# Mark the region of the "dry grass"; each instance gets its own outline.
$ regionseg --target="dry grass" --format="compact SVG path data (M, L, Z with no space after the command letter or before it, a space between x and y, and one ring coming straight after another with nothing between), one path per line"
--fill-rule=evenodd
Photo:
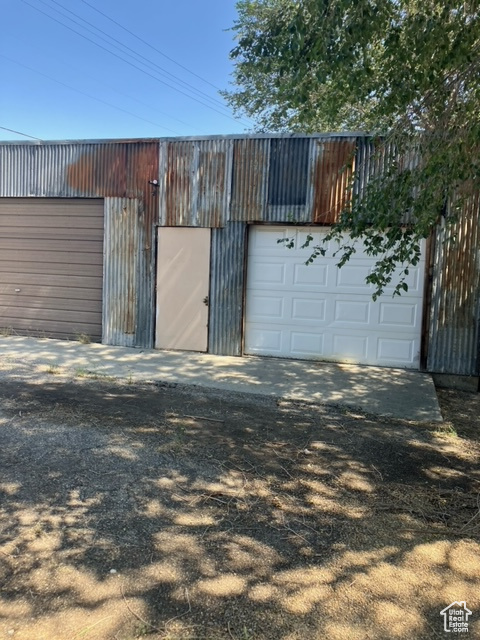
M115 384L97 379L63 380L49 375L41 379L26 371L23 378L4 378L0 387L0 462L2 473L0 488L0 639L12 629L20 640L132 640L141 636L155 640L424 640L443 637L440 610L455 600L466 600L471 611L480 611L480 524L478 442L454 421L452 401L442 409L452 412L457 437L436 436L423 427L324 408L212 392ZM479 413L469 417L468 433L479 433L471 421L479 421ZM470 637L480 633L478 619L473 618Z

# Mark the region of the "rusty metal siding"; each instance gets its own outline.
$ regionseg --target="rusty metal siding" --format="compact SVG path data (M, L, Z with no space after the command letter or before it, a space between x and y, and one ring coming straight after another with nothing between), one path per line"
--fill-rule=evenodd
M0 195L12 197L38 197L107 198L105 209L108 227L104 268L106 277L104 306L106 322L103 332L105 341L111 344L151 347L153 343L153 310L154 276L153 266L154 224L157 219L157 199L150 181L159 177L158 141L132 141L5 144L0 146ZM134 283L135 295L125 291L126 283ZM116 287L120 287L121 302L115 296ZM118 213L125 209L128 213L127 217Z
M209 327L209 340L208 351L213 354L222 355L240 356L242 352L243 308L244 274L246 231L247 225L241 222L230 222L222 229L216 229L212 231Z
M464 209L462 216L454 226L446 228L444 224L437 228L434 239L434 263L427 366L427 371L463 375L480 375L480 215L479 196L471 199Z
M103 293L103 328L102 343L111 345L137 347L151 347L153 342L153 305L149 258L139 247L145 246L148 229L145 223L145 213L142 201L134 199L120 198L106 198L105 203L105 219Z
M93 143L80 141L71 143L19 144L0 144L0 197L125 197L136 198L149 195L151 190L148 181L158 177L158 143L138 141L130 142L105 142Z
M355 154L357 142L357 137L343 137L338 139L330 138L317 140L312 169L313 173L314 193L312 212L312 222L319 224L330 224L335 222L344 207L349 202L350 194L349 187L351 182L355 163Z
M268 175L270 160L270 139L266 138L258 139L243 139L235 140L233 154L233 166L232 197L230 211L230 217L232 221L260 222L266 219Z
M165 175L160 176L161 187L159 191L161 207L159 214L160 224L167 226L185 226L219 228L227 222L230 202L233 142L227 139L213 139L197 141L171 141L161 146L162 166Z

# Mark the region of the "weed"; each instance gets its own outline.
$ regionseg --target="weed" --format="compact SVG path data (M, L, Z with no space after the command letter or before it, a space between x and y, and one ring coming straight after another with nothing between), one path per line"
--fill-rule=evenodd
M437 427L434 431L433 434L436 436L444 437L457 438L458 434L452 422L445 422Z
M54 375L56 375L60 373L58 364L49 364L46 370L47 373Z
M151 633L151 627L145 623L141 622L136 626L135 633L135 637L137 638L148 635Z
M78 333L76 337L78 341L82 344L90 344L91 342L91 338L88 334L84 333Z
M0 337L8 337L14 334L13 329L14 328L9 327L0 327Z
M115 381L115 377L102 373L81 368L80 368L75 371L75 376L79 378L89 378L95 380L101 380L106 382L110 382Z

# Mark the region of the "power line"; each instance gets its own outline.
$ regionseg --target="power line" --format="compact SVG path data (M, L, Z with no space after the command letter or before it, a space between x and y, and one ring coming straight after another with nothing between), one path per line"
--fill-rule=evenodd
M0 129L26 137L34 140L41 141L43 141L41 139L12 129L2 126L0 126Z
M134 96L118 90L117 88L107 83L102 79L101 82L102 87L113 91L119 95L129 99L157 112L159 114L188 127L198 133L198 128L192 124L169 114L159 109L155 106L139 99ZM69 73L76 72L86 77L99 83L99 79L87 73L82 69L68 64ZM14 36L15 39L24 47L25 43L26 42ZM21 64L16 61L12 59L16 64Z
M46 78L60 85L87 97L138 119L177 135L181 135L179 132L160 124L145 118L123 108L108 102L102 99L92 95L59 80L47 74L6 56L0 53L0 56L10 62L18 65L30 71Z
M43 10L33 5L26 0L20 0L25 4L40 13L46 16L52 20L103 50L146 75L174 90L221 115L234 121L237 121L237 119L227 114L220 111L214 107L191 95L175 87L135 64L88 37L62 22Z
M209 81L178 62L145 40L105 13L101 11L96 7L85 0L80 0L86 5L129 34L168 60L197 78L216 89L216 91L221 91L218 87Z
M125 50L135 57L140 64L144 64L168 79L168 80L181 85L188 90L196 93L203 99L210 101L214 105L226 110L228 109L223 102L218 99L211 96L190 83L183 80L143 55L122 42L76 13L72 11L56 0L48 0L52 3L60 7L65 11L74 16L97 31L102 34L115 43L121 46L117 46L78 22L67 15L52 7L43 0L37 0L37 1L58 13L64 18L66 18L75 24L111 46L125 54Z

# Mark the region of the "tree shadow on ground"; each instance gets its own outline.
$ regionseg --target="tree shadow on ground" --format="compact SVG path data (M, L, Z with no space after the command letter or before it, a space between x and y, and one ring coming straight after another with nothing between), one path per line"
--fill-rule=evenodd
M474 443L454 438L439 438L418 426L330 408L169 385L136 387L100 380L65 380L53 377L48 381L3 379L0 421L0 631L25 640L105 639L128 640L141 635L172 639L253 640L426 638L443 637L440 610L455 600L466 600L471 611L479 608L480 564L477 448Z

